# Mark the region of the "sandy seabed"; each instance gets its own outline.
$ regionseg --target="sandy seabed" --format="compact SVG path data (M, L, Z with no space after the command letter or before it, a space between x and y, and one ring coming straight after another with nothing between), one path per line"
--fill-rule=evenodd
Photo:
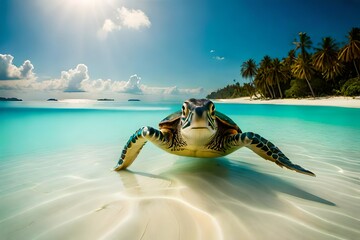
M144 148L138 160L126 171L115 172L108 168L114 164L114 156L119 153L118 146L77 149L70 149L61 153L45 152L21 156L13 161L0 163L0 207L0 227L1 239L217 239L360 239L360 228L359 162L346 160L338 167L337 162L321 163L321 158L333 153L325 152L315 161L305 161L300 164L318 174L316 178L279 168L275 164L261 159L249 150L243 149L225 158L213 159L199 159L179 157L165 153L154 147ZM295 148L293 152L307 153Z
M344 127L334 133L334 139L331 137L311 139L315 128L319 127L318 135L323 131L330 132L336 129L330 125L325 128L317 123L312 123L308 135L300 135L295 142L276 134L281 150L294 162L315 173L317 177L312 177L281 168L270 162L264 160L249 150L245 148L223 158L213 159L201 159L180 157L168 154L150 144L144 147L134 164L128 170L117 172L111 170L123 147L117 144L101 146L85 146L60 150L41 149L37 152L11 155L0 154L0 239L193 239L321 239L360 239L360 155L357 146L358 136L352 136L354 129ZM276 101L287 104L294 102L304 105L320 102L327 105L336 106L352 103L346 106L359 107L359 99L337 99L335 104L333 99L277 100L265 101L244 99L226 100L226 102L263 103L277 104ZM348 143L346 149L337 149L337 141ZM299 131L290 125L282 131ZM128 137L124 135L121 142L125 143ZM294 126L299 123L294 119ZM269 131L268 136L275 136Z

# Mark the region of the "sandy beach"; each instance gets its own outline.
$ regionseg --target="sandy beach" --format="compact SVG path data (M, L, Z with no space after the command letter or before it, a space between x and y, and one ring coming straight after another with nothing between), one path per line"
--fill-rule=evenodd
M230 99L217 99L214 101L225 103L232 103L255 104L269 104L292 105L315 106L328 106L341 107L356 108L360 108L360 96L355 97L320 97L315 99L313 98L291 99L274 99L268 100L258 99L247 97L238 98Z

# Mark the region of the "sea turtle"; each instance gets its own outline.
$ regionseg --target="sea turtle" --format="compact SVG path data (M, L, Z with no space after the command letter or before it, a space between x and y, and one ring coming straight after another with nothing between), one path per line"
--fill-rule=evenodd
M215 110L215 105L211 100L205 99L192 99L184 101L182 106L182 110L174 113L163 119L159 124L159 130L149 127L143 127L136 131L130 138L123 150L120 158L114 170L117 171L129 167L135 159L146 142L150 141L160 148L170 153L183 156L206 158L214 158L227 155L244 146L249 148L264 159L272 161L281 167L285 167L294 171L312 176L316 175L310 171L305 169L298 165L294 164L272 143L259 135L252 132L242 132L235 122L225 115Z

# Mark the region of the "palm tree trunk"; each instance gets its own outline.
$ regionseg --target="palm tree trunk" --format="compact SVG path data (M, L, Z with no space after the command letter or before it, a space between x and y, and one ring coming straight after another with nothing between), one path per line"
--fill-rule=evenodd
M256 92L256 90L254 82L254 77L251 78L250 86L251 86L253 90L252 95L253 95L256 97L254 98L258 98ZM252 96L250 96L250 99L252 99Z
M276 95L273 85L270 85L271 89L273 93L274 98L276 98Z
M277 84L280 95L281 100L283 97L280 85L278 78L277 80Z
M306 76L305 79L306 80L309 87L311 91L313 97L315 100L315 95L313 91L312 87L308 79L307 78Z
M270 94L272 100L274 98L270 88L268 84L266 83L265 83L268 91Z
M360 77L360 76L359 72L357 68L355 58L353 61L354 66L358 76L359 79Z
M257 90L256 88L255 91L259 90L258 91L258 93L259 93L261 98L263 99L267 98L265 97L266 89L264 89L262 85L262 87L259 86Z

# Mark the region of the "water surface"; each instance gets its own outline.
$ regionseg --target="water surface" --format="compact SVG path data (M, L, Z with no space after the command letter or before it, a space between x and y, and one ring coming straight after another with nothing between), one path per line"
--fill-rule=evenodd
M138 158L127 171L115 172L111 170L129 136L142 126L156 126L164 117L180 108L182 103L104 102L85 101L81 102L32 102L0 103L0 234L6 239L141 239L235 239L281 239L360 239L360 191L360 109L330 107L233 104L217 104L217 109L231 117L243 131L254 131L274 142L292 161L314 172L315 178L284 169L262 159L246 148L220 159L206 159L186 158L167 154L149 143L144 147Z

